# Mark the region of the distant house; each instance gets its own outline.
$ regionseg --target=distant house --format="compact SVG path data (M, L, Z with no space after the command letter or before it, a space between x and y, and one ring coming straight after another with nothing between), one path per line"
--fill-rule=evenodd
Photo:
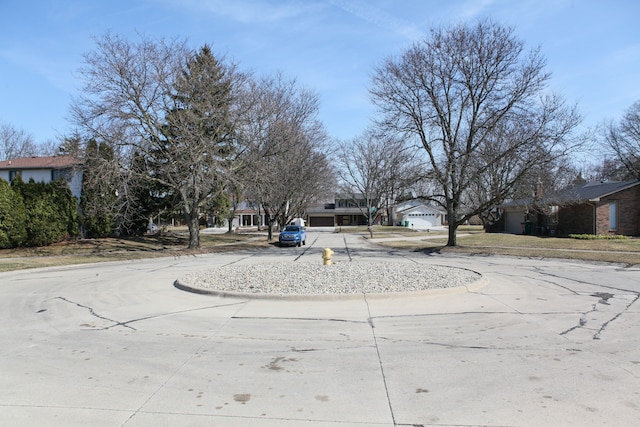
M355 200L350 196L340 194L335 196L333 201L329 201L325 203L307 207L307 223L309 227L326 227L367 225L368 218L362 213L366 211L366 201L364 198ZM377 221L381 220L377 217Z
M29 157L0 161L0 178L12 183L16 176L20 176L25 183L32 179L36 182L42 182L46 183L60 179L64 179L75 197L80 200L82 184L82 176L81 161L75 157L69 156L53 156L49 157Z
M250 228L264 226L266 223L265 214L258 207L251 203L244 201L239 203L236 208L235 215L233 222L233 228Z
M396 207L397 218L400 224L406 227L419 230L428 230L437 227L441 227L445 222L445 217L446 213L441 209L415 201L412 201L401 204Z
M561 235L576 234L614 234L634 236L640 235L640 181L626 181L622 182L593 182L571 187L542 197L513 201L502 205L504 232L518 234L557 234Z

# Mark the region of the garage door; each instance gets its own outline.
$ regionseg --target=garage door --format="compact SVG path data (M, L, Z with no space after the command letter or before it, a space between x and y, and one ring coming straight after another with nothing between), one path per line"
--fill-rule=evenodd
M525 219L524 213L520 212L505 212L506 217L505 220L505 231L508 233L518 234L522 234L522 224Z
M309 227L333 227L334 225L334 218L333 216L327 217L315 216L310 216L309 219Z
M425 229L434 227L434 224L428 220L428 219L416 216L417 217L409 217L408 219L410 223L410 227L420 229Z
M432 213L419 213L410 213L404 217L404 221L409 221L409 226L413 228L420 229L426 229L433 228L436 224L437 218L436 214Z

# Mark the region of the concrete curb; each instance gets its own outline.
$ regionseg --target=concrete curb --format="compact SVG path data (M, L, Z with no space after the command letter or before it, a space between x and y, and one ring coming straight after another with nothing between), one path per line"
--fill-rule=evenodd
M174 287L180 290L196 294L226 298L249 299L274 300L299 301L342 301L366 299L392 299L422 297L433 297L449 295L461 294L478 290L486 286L489 282L487 278L483 277L481 279L462 286L446 288L438 288L419 291L378 293L338 294L288 294L284 295L257 293L246 293L222 291L213 290L190 286L182 283L179 279L174 282Z

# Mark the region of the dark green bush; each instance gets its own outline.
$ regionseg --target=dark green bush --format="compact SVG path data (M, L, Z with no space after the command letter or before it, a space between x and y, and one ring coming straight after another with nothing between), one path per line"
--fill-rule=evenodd
M100 216L85 216L83 220L84 230L86 238L95 238L108 237L113 234L113 226L114 222L110 215L102 215Z
M0 179L0 248L8 248L21 246L25 244L27 237L25 225L26 221L26 212L24 204L20 195L13 190L7 181Z
M26 232L25 246L46 246L78 234L77 202L64 182L52 182L47 184L31 180L26 184L18 177L13 181L12 186L13 191L22 198L26 212L26 217L24 223L24 228Z

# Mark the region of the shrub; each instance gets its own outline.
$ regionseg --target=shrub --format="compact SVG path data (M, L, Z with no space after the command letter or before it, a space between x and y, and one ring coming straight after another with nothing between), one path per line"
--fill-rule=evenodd
M21 196L13 190L6 180L0 179L0 248L9 248L21 246L25 244L27 237L25 226L26 220L26 210Z
M21 179L17 178L12 182L12 189L22 198L26 212L24 227L26 234L26 246L46 246L77 234L78 227L77 216L77 202L65 184L60 182L42 183L37 183L32 180L25 184Z
M621 240L628 239L628 236L620 235L605 235L583 234L570 234L569 237L574 239L585 240Z

